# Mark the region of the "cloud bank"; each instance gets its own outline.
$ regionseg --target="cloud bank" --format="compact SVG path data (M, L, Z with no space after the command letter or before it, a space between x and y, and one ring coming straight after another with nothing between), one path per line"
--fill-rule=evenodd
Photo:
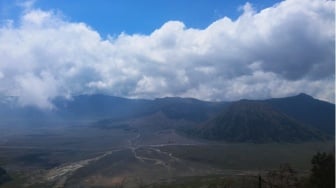
M244 98L256 99L272 97L281 97L304 92L324 100L334 102L335 56L335 2L328 0L288 0L257 12L250 3L245 4L242 14L235 20L225 17L214 22L204 29L187 28L181 21L168 21L149 35L134 34L130 35L125 33L104 39L92 28L84 23L70 22L56 11L48 11L32 8L25 10L17 23L11 20L3 21L0 30L0 95L18 96L21 105L36 105L41 108L52 108L51 100L58 96L67 97L73 95L99 93L135 98L150 98L170 96L192 97L207 100L234 100Z

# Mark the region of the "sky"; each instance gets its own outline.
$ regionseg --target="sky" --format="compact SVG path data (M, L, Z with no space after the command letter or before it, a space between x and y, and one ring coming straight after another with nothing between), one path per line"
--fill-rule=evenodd
M188 27L203 29L213 22L225 16L235 19L242 13L241 7L247 2L244 0L226 1L220 0L144 0L139 1L131 0L82 0L78 1L58 0L37 0L27 2L34 2L34 7L44 10L51 10L61 13L68 21L77 22L83 22L96 30L103 37L119 34L123 32L129 34L139 33L144 34L149 34L160 27L166 22L170 20L177 20L182 21ZM3 19L17 19L20 13L22 7L16 5L26 2L24 1L0 0L0 7L2 7L2 11L1 15ZM252 3L256 9L260 10L279 2L279 0L253 0L248 2Z
M154 98L171 96L188 97L211 101L229 101L243 99L260 99L291 96L300 93L306 93L316 98L334 103L335 91L335 1L327 0L288 0L284 1L266 0L236 1L210 0L164 0L160 1L150 0L137 1L125 0L88 0L76 1L54 0L0 0L0 96L17 96L19 105L53 109L52 99L59 96L71 99L73 95L101 93L111 95L132 98Z

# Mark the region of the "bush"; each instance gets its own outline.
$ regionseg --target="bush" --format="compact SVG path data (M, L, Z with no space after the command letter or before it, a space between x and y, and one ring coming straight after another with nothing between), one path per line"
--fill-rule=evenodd
M313 187L320 188L334 188L335 186L335 157L333 153L328 153L328 154L324 152L322 153L318 152L313 158L311 162L313 166L312 167L311 172L310 181Z

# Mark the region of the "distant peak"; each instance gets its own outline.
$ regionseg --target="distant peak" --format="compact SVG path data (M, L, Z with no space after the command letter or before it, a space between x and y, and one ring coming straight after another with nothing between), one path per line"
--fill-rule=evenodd
M313 97L304 93L301 93L296 96L298 97L302 97L309 98L313 98Z

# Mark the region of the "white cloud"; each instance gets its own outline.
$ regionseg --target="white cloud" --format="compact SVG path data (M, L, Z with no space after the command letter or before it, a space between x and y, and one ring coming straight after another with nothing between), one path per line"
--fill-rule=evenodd
M287 0L257 13L249 3L244 6L242 15L236 20L225 17L216 21L203 30L188 28L180 21L169 21L149 35L132 35L122 34L102 40L99 33L84 23L69 22L58 13L33 8L31 4L24 13L19 24L6 24L0 27L0 94L5 95L17 95L22 105L35 105L42 108L52 108L51 100L55 97L89 93L103 93L127 97L139 97L150 98L166 96L176 96L193 97L209 100L234 100L242 98L255 98L280 97L304 92L325 100L333 101L334 97L335 17L335 1L319 0Z
M57 82L53 77L52 75L46 72L42 72L40 75L36 75L29 73L23 74L25 75L20 75L16 76L15 80L18 86L17 89L18 89L17 93L20 95L19 100L20 104L25 105L35 105L41 108L53 108L53 106L50 102L50 100L58 95L58 89L59 87Z
M21 7L26 11L31 10L33 8L36 1L37 0L27 0L25 1L17 1L17 5Z

